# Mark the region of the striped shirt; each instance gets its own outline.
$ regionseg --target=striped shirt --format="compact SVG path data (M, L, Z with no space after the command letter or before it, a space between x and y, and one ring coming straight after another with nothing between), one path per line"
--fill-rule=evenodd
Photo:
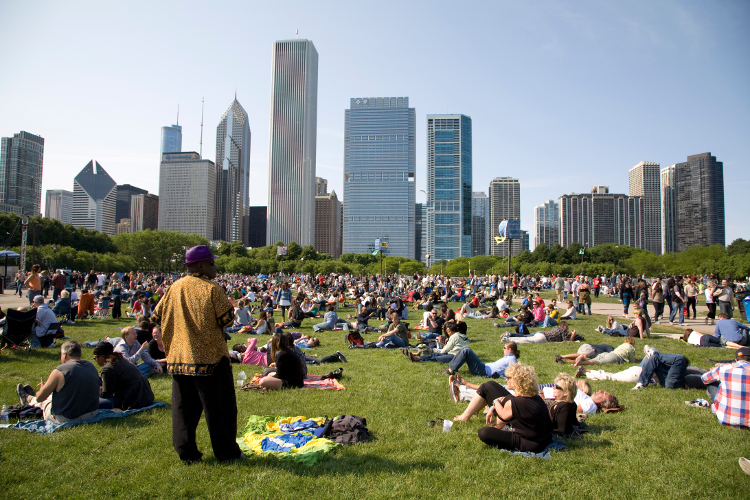
M714 368L702 376L702 380L706 385L719 380L720 386L713 405L713 410L720 422L731 427L750 428L750 362L742 360L734 363L724 364Z

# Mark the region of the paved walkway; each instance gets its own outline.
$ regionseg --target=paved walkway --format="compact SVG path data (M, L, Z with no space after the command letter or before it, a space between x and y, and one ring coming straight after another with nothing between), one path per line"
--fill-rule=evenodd
M24 306L29 306L29 302L26 294L26 290L24 289L22 298L17 295L13 295L13 289L6 289L3 294L0 294L0 307L4 310L8 308L16 308ZM49 298L50 300L53 294L50 291Z

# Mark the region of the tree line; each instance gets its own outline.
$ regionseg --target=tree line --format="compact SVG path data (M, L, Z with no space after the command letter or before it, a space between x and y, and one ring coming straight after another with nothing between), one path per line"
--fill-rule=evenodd
M196 245L210 243L205 237L162 230L149 230L112 236L93 230L77 228L53 219L30 217L27 240L27 269L35 262L48 269L62 268L110 272L134 270L168 272L182 272L185 250ZM739 238L726 247L719 245L690 247L683 252L661 255L623 245L605 244L585 249L577 242L567 247L538 245L533 252L525 251L511 258L511 273L570 276L581 273L586 275L620 273L648 275L707 274L738 277L750 276L750 241ZM264 247L247 249L237 240L233 243L221 242L211 248L217 256L217 268L220 273L247 274L304 273L318 274L347 273L358 275L372 275L380 273L381 259L379 255L348 253L335 260L328 254L320 254L310 245L303 247L295 242L287 243L287 256L277 256L277 247L284 245L281 241ZM432 262L429 269L421 262L412 259L384 255L383 272L410 275L417 273L443 274L453 276L508 274L508 258L484 255ZM15 214L0 214L0 238L5 238L4 247L20 253L21 237L20 217Z

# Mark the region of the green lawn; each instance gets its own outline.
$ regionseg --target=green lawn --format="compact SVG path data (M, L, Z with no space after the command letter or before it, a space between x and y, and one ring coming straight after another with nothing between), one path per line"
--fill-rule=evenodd
M66 429L47 436L20 431L0 430L0 449L3 472L0 482L5 498L99 498L107 496L186 498L406 498L554 497L609 498L736 498L750 486L750 479L737 465L738 456L748 456L748 433L720 426L710 410L685 406L684 401L706 396L703 391L652 388L631 392L632 383L594 382L593 387L613 392L627 408L623 413L594 415L588 420L590 431L583 439L567 442L571 449L553 454L552 461L511 456L483 445L475 436L483 421L476 416L469 424L456 424L449 433L426 426L429 420L459 415L466 403L454 404L449 396L447 377L436 374L446 365L410 362L397 350L348 350L340 332L322 334L323 346L315 350L321 356L341 349L349 359L344 370L345 391L283 391L265 395L237 391L240 429L251 414L323 416L350 414L365 416L375 440L362 445L338 447L313 468L260 457L225 466L214 460L204 421L199 426L198 443L205 460L189 467L181 464L171 446L171 410L159 409L123 419ZM35 384L59 363L59 350L3 353L0 359L0 402L16 405L15 386L19 382ZM576 352L577 344L520 345L521 361L535 366L542 382L549 382L563 369L572 374L573 368L555 364L553 354ZM494 360L502 355L501 332L487 320L469 320L470 345L484 361ZM133 323L128 319L77 323L66 328L66 333L81 342L118 334L118 328ZM730 358L732 352L698 348L667 339L652 339L649 343L664 352L682 352L697 366L709 368L703 357ZM604 318L586 316L572 324L591 343L619 342L592 331ZM171 381L167 375L150 379L157 399L170 403ZM325 373L339 365L310 366L310 373ZM252 366L233 365L234 373L254 371ZM308 319L301 331L310 332L313 321ZM469 376L465 366L461 373L478 383L482 378ZM658 331L680 332L670 327L657 327ZM93 350L85 348L84 357L91 360ZM643 342L637 341L637 352L642 355Z

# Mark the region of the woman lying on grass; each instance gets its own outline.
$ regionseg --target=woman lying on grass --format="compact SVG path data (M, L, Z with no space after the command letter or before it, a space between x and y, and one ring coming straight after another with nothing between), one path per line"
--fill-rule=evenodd
M685 329L681 340L689 344L702 347L715 347L720 348L725 347L721 342L719 338L709 334L702 334L691 329ZM734 342L726 341L726 348L737 349L743 346Z
M534 368L517 362L506 370L508 388L514 390L515 396L498 383L491 381L482 384L477 391L478 398L469 405L467 412L471 409L475 412L486 404L490 407L486 415L487 426L478 431L478 438L488 445L503 449L526 451L537 453L542 451L552 442L552 425L547 407L538 392L538 380Z
M579 366L585 364L619 364L624 362L628 362L632 363L641 361L635 358L635 339L629 337L624 339L623 344L615 348L608 344L595 345L589 344L582 344L579 348L577 354L559 355L555 355L555 361L562 363L574 363L574 366Z

